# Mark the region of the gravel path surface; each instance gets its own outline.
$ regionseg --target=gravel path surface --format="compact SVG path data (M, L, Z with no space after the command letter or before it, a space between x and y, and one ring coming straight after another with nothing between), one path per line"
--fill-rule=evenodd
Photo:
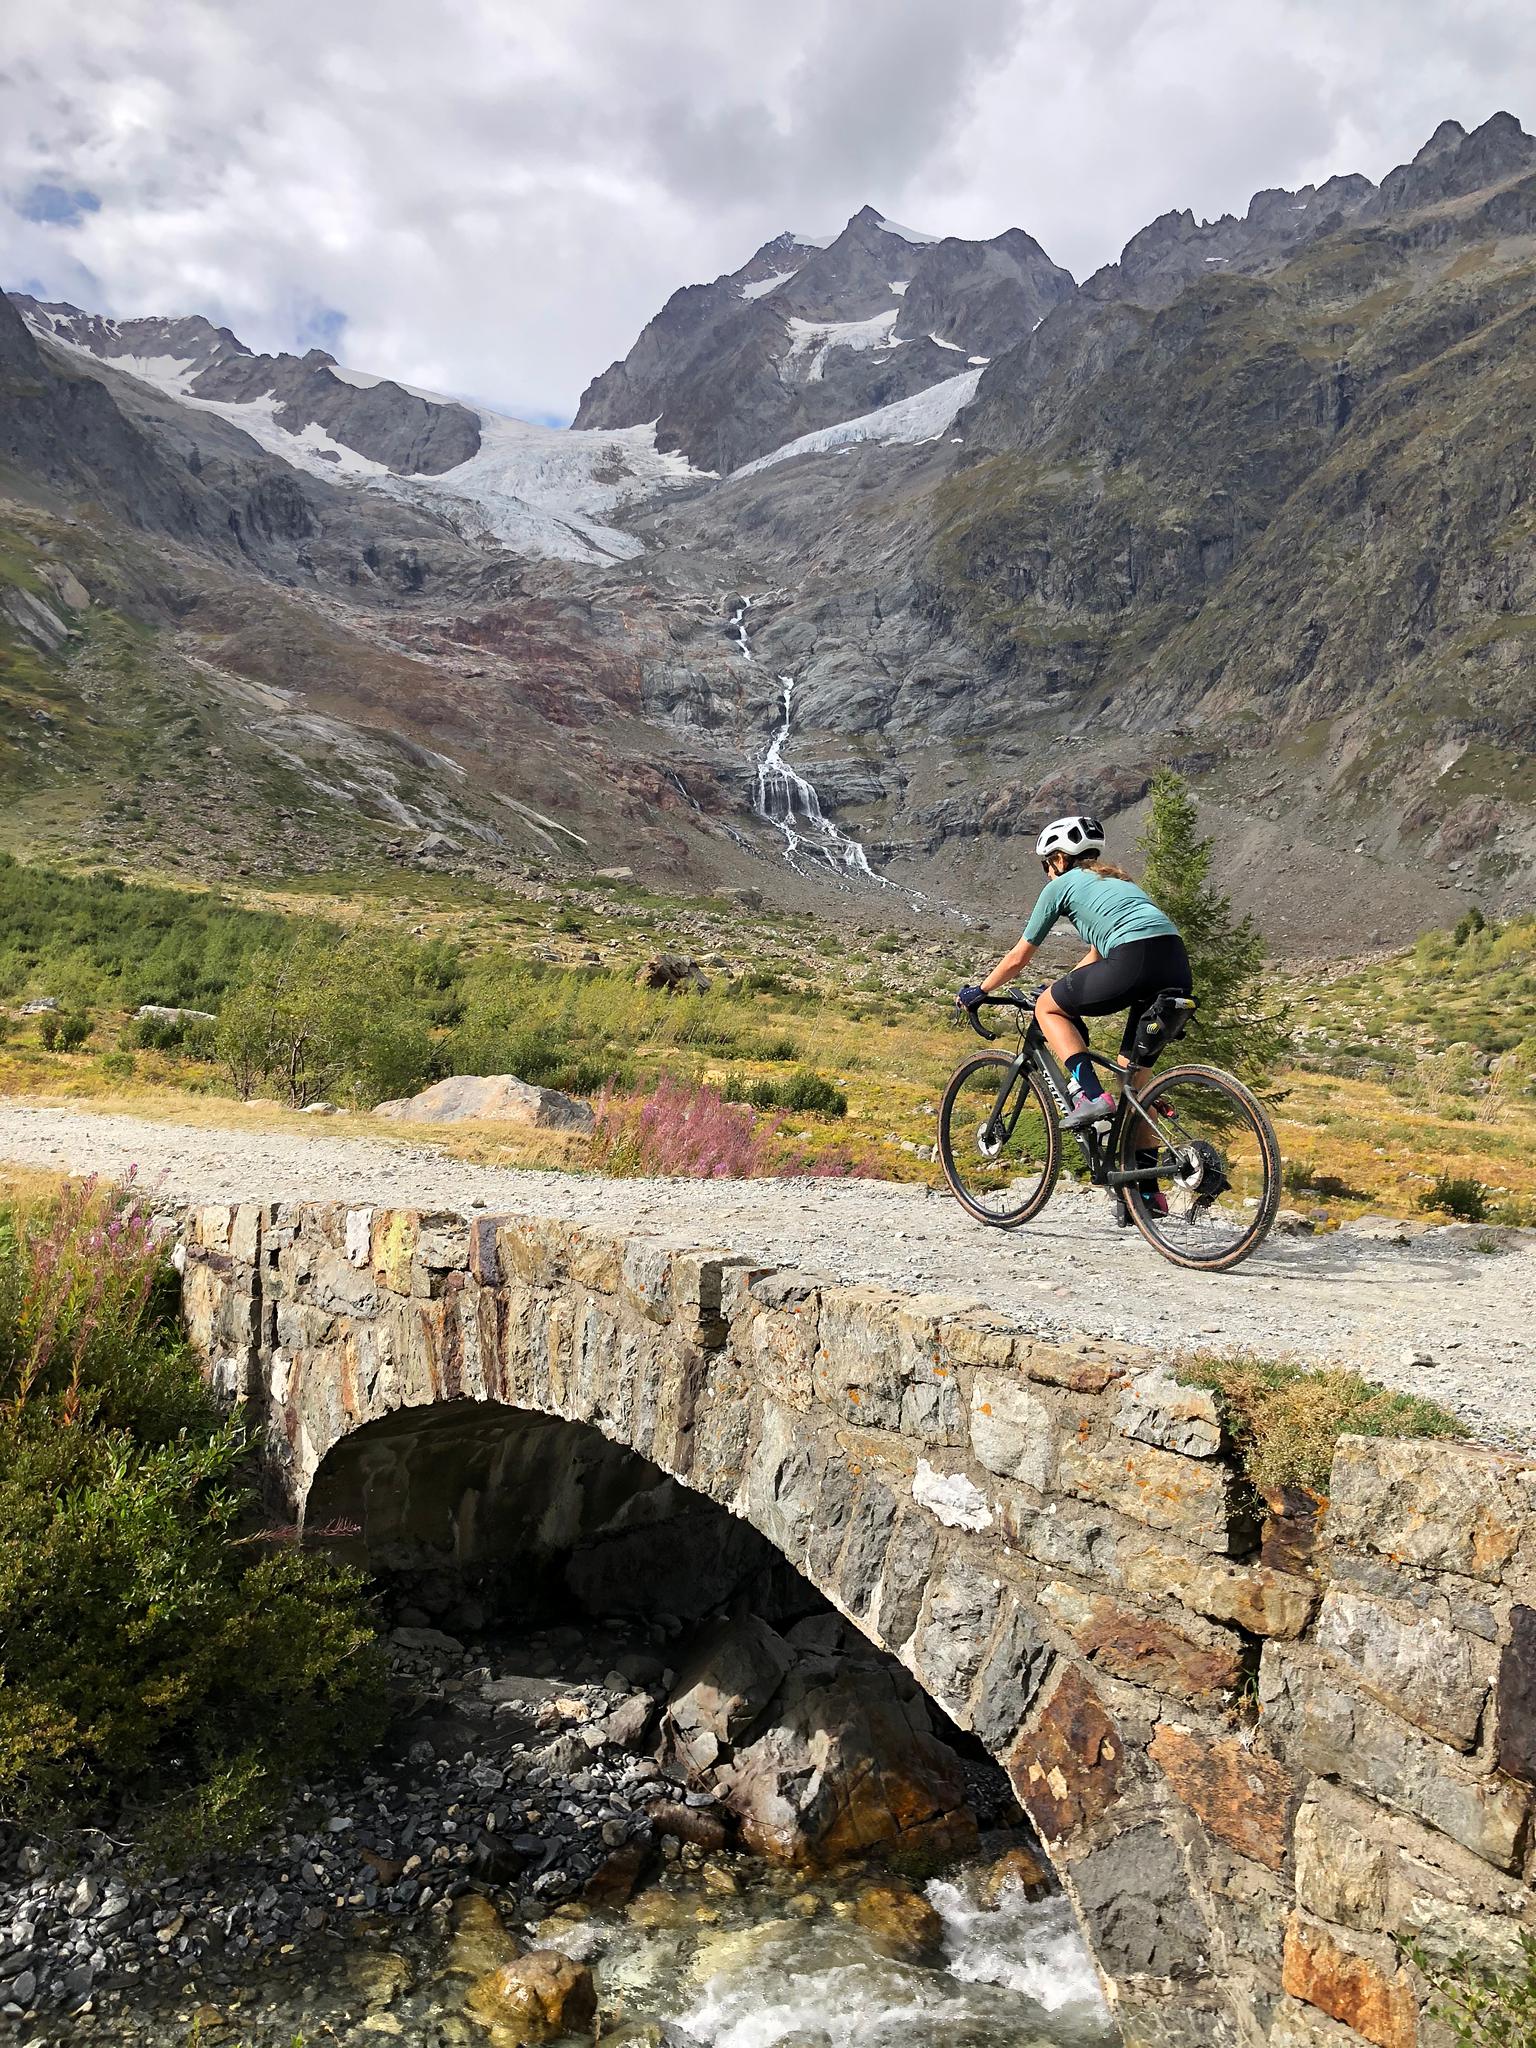
M1063 1188L1037 1223L1018 1233L993 1232L971 1222L946 1193L871 1181L721 1182L610 1180L593 1176L469 1166L420 1145L324 1133L221 1131L0 1100L0 1158L34 1166L120 1175L136 1164L140 1180L175 1201L324 1200L462 1210L477 1206L660 1234L842 1279L965 1296L1018 1316L1044 1336L1104 1336L1181 1351L1227 1348L1354 1364L1385 1384L1434 1397L1489 1439L1536 1448L1536 1237L1455 1227L1424 1231L1406 1245L1371 1236L1368 1222L1323 1237L1274 1237L1236 1273L1203 1275L1173 1268L1138 1237L1114 1227L1105 1197ZM1510 1246L1490 1256L1477 1242Z

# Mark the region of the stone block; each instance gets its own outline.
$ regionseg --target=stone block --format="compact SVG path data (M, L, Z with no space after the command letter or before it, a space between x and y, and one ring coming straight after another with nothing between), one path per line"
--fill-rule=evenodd
M994 1756L1003 1754L1018 1732L1054 1665L1055 1653L1030 1602L1010 1593L1006 1596L1004 1616L975 1682L970 1709L970 1726Z
M610 1295L618 1293L622 1276L622 1263L625 1241L622 1237L588 1229L578 1229L572 1233L570 1252L570 1272L574 1283L598 1293Z
M1061 1387L1078 1394L1093 1395L1102 1393L1125 1374L1124 1365L1097 1352L1086 1343L1074 1351L1022 1338L1015 1347L1014 1362L1027 1377L1040 1383Z
M1531 1801L1526 1788L1508 1779L1475 1775L1451 1747L1417 1733L1396 1715L1358 1692L1307 1644L1266 1644L1260 1670L1260 1693L1268 1742L1297 1768L1329 1777L1428 1823L1502 1871L1516 1868Z
M412 1270L420 1222L419 1216L414 1212L403 1210L376 1210L372 1217L371 1263L381 1285L391 1293L407 1296L412 1292Z
M1191 1459L1156 1447L1117 1440L1102 1450L1070 1439L1063 1444L1058 1461L1057 1484L1065 1490L1110 1507L1150 1527L1175 1534L1204 1549L1225 1554L1242 1545L1249 1533L1238 1503L1235 1473L1216 1461Z
M1209 1390L1183 1386L1163 1371L1156 1369L1134 1375L1120 1394L1115 1413L1115 1426L1124 1436L1190 1457L1205 1458L1216 1456L1223 1446L1224 1432L1214 1396Z
M897 1652L910 1640L916 1627L938 1544L938 1531L931 1519L917 1510L901 1512L887 1548L872 1621L877 1638L890 1651Z
M1149 1822L1127 1829L1071 1865L1068 1885L1086 1924L1096 1962L1110 1976L1160 1979L1176 1983L1195 1982L1206 1974L1209 1936L1195 1903L1191 1876L1178 1844L1159 1823Z
M233 1206L209 1204L193 1209L190 1219L189 1240L194 1245L208 1250L227 1252L230 1248L230 1234L235 1212Z
M870 1611L896 1524L896 1501L888 1488L872 1477L860 1482L850 1516L850 1523L837 1590L842 1603L849 1613L861 1619Z
M1519 1930L1532 1902L1530 1892L1516 1880L1498 1875L1483 1861L1420 1823L1318 1780L1297 1813L1295 1835L1296 1898L1310 1916L1368 1936L1385 1931L1418 1939L1429 1954L1443 1963L1460 1951L1508 1966L1520 1961Z
M630 1236L625 1242L621 1260L620 1285L625 1298L633 1308L653 1322L666 1323L671 1317L670 1269L672 1253L660 1239Z
M972 1376L970 1419L971 1447L978 1461L991 1472L1024 1483L1043 1494L1049 1488L1054 1468L1057 1435L1055 1419L1046 1401L1010 1373L978 1368Z
M819 1340L813 1378L816 1399L858 1428L899 1431L905 1378L897 1325L897 1298L886 1290L871 1288L826 1288L821 1297Z
M675 1252L671 1264L671 1288L674 1317L681 1323L688 1339L706 1349L718 1349L726 1340L727 1328L723 1310L724 1276L731 1269L751 1267L752 1262L727 1251L712 1249Z
M941 1331L943 1353L948 1361L957 1366L979 1366L995 1370L1013 1371L1019 1338L1018 1330L1003 1319L984 1311L969 1311L947 1319Z
M837 1565L849 1533L855 1490L855 1481L846 1458L829 1445L821 1480L807 1555L807 1575L818 1588L831 1588L837 1585Z
M1359 2048L1361 2037L1352 2030L1329 2018L1315 2007L1288 1997L1283 1999L1276 2011L1269 2038L1268 2048Z
M958 1370L943 1341L953 1307L945 1297L919 1296L897 1309L896 1330L902 1387L899 1425L903 1434L931 1444L959 1444L964 1442L964 1408Z
M255 1266L260 1254L264 1209L260 1204L246 1203L236 1208L231 1219L228 1241L229 1253L238 1265Z
M1416 2048L1418 2003L1408 1971L1392 1962L1389 1944L1383 1943L1370 1951L1350 1945L1334 1932L1297 1911L1289 1921L1284 1955L1283 1986L1289 1995L1313 2006L1381 2048Z
M1329 1493L1328 1535L1333 1544L1377 1551L1399 1562L1497 1582L1520 1545L1522 1518L1514 1481L1530 1462L1486 1449L1447 1443L1345 1436L1335 1451Z
M1266 1637L1294 1638L1304 1631L1320 1596L1312 1581L1260 1565L1227 1563L1177 1549L1138 1534L1120 1540L1112 1562L1106 1561L1106 1575L1115 1574L1126 1591L1141 1599L1165 1598L1214 1619Z
M554 1219L519 1216L505 1220L499 1231L499 1252L503 1271L536 1288L547 1289L562 1286L568 1274L572 1234L571 1227Z
M807 1433L803 1417L772 1402L764 1402L757 1442L752 1452L746 1478L747 1518L798 1567L805 1561L820 1481L820 1449L815 1438Z
M1313 1636L1318 1645L1350 1668L1362 1689L1427 1732L1467 1752L1474 1748L1495 1670L1495 1654L1488 1644L1466 1635L1438 1617L1413 1612L1374 1597L1335 1585L1326 1592Z
M1500 1655L1495 1700L1495 1756L1499 1769L1529 1784L1536 1784L1536 1609L1523 1604L1513 1605L1509 1619L1509 1638Z
M1059 1664L1055 1681L1006 1760L1015 1793L1044 1841L1055 1843L1071 1837L1106 1811L1117 1798L1126 1760L1125 1744L1098 1696L1080 1670L1070 1664Z
M343 1254L326 1247L316 1255L310 1283L310 1299L315 1306L328 1312L357 1316L371 1316L379 1312L381 1304L380 1290L372 1271L361 1270Z
M1243 1677L1243 1647L1238 1637L1191 1618L1183 1628L1124 1605L1108 1595L1094 1594L1057 1580L1043 1588L1038 1598L1043 1611L1075 1641L1084 1656L1111 1676L1194 1701L1218 1704L1235 1692Z
M950 1715L964 1726L969 1725L967 1700L1001 1606L1001 1587L992 1573L953 1553L935 1572L914 1641L913 1665L923 1685Z
M1148 1750L1177 1798L1194 1813L1210 1831L1241 1854L1274 1870L1282 1869L1288 1853L1292 1816L1301 1792L1301 1781L1282 1763L1256 1749L1237 1735L1216 1736L1166 1721L1158 1726Z
M744 1343L757 1382L766 1396L808 1413L814 1397L814 1379L819 1339L819 1294L814 1284L798 1275L775 1273L754 1284L750 1291L752 1312L745 1326Z

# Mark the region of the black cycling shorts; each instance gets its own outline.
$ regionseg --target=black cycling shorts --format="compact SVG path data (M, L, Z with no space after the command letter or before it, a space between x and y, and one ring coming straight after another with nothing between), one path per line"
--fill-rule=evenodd
M1192 994L1192 977L1183 939L1167 934L1117 945L1106 957L1075 969L1052 984L1050 992L1060 1008L1073 1019L1106 1015L1128 1007L1129 1014L1120 1049L1123 1057L1130 1059L1140 1019L1151 1001L1165 989Z

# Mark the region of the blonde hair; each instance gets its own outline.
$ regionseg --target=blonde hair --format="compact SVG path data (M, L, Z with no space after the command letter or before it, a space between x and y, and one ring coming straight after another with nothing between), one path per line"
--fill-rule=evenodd
M1111 878L1134 881L1134 877L1117 865L1103 859L1098 853L1088 852L1069 862L1069 867L1087 868L1096 874Z

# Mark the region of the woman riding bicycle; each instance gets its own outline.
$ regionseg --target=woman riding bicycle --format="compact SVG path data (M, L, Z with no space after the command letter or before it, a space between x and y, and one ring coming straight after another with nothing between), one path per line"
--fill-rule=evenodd
M1129 1009L1118 1063L1132 1069L1134 1044L1144 1011L1162 991L1193 992L1186 947L1175 925L1127 875L1100 858L1106 840L1102 825L1093 817L1078 815L1054 820L1041 832L1035 848L1048 877L1018 943L979 982L960 989L955 1003L968 1010L1023 970L1057 921L1065 916L1090 947L1079 963L1038 995L1033 1010L1049 1047L1067 1073L1073 1101L1062 1127L1077 1130L1113 1115L1115 1107L1089 1057L1083 1019ZM1137 1069L1133 1084L1140 1088L1148 1070Z

